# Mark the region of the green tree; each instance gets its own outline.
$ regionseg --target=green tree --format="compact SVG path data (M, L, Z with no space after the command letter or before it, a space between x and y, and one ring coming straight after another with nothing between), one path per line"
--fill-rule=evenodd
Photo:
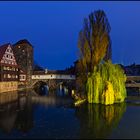
M80 57L78 61L77 66L78 71L76 83L78 83L78 89L80 89L86 97L87 101L90 103L101 103L107 105L123 102L125 100L126 96L126 90L125 86L126 76L123 71L122 68L117 65L112 64L111 59L112 51L111 47L110 32L111 29L107 18L103 10L99 10L90 14L88 18L85 18L84 23L83 29L80 31L79 36L78 46L80 51Z
M78 89L80 88L81 89L86 88L82 86L84 86L87 80L88 74L89 73L93 72L94 68L104 59L105 60L111 59L111 43L109 34L111 29L107 18L104 12L105 11L100 10L93 12L89 15L89 17L84 19L84 23L83 28L80 32L79 34L78 47L80 51L79 52L79 60L76 67L77 67L77 78L78 80L76 81L80 81L82 82L77 84L79 84Z
M107 18L104 12L105 11L99 10L90 14L88 18L85 18L84 23L83 30L80 31L79 38L78 46L80 50L80 58L82 61L84 68L88 74L88 72L92 72L95 66L101 62L101 61L105 56L107 52L108 48L108 47L111 43L110 42L110 35L109 37L110 30L110 26Z

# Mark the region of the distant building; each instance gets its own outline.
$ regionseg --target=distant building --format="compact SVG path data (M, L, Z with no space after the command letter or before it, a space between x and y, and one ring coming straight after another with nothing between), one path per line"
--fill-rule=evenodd
M133 65L125 66L124 69L126 75L131 75L135 76L140 75L140 65L132 64Z
M31 78L33 70L33 47L29 42L28 40L24 39L25 40L21 40L14 44L13 47L14 52L16 60L17 63L21 70L23 70L25 73L28 85L29 83L30 85L31 79Z
M13 52L12 47L10 43L0 46L0 79L1 83L3 81L18 81L18 66Z

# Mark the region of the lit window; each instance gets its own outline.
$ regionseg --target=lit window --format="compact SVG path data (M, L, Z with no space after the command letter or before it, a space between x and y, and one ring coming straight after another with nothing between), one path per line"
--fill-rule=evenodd
M11 78L11 76L12 75L8 74L8 78Z

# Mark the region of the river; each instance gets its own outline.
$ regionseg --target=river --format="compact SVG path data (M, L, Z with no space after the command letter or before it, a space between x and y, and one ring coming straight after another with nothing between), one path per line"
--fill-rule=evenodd
M134 97L129 97L127 103L116 104L108 106L93 104L84 104L79 107L73 107L73 101L69 95L63 92L58 91L49 93L49 92L43 95L39 95L33 91L24 91L22 92L14 92L4 93L0 94L0 138L35 138L58 139L79 139L110 138L140 138L140 132L139 134L140 126L140 96Z

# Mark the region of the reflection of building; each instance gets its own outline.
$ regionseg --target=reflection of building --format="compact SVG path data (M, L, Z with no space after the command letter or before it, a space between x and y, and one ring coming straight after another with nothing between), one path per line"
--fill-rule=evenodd
M26 40L24 39L25 40L21 40L17 42L17 43L12 46L14 46L13 48L16 60L19 67L24 71L27 76L27 82L30 83L31 79L31 77L33 69L33 48L31 44ZM22 80L24 76L22 74L21 78L22 76Z
M20 131L24 132L30 130L33 126L33 111L32 104L30 96L18 96L17 98L17 94L11 93L11 92L9 93L5 93L0 94L2 96L3 94L3 97L2 98L5 99L5 96L7 94L8 94L9 98L9 100L6 99L5 101L1 102L1 103L0 110L1 108L0 115L0 130L5 131L3 132L9 133L14 129L20 130ZM14 99L13 101L13 96L15 96ZM11 99L11 103L10 101ZM1 99L1 96L0 98Z

